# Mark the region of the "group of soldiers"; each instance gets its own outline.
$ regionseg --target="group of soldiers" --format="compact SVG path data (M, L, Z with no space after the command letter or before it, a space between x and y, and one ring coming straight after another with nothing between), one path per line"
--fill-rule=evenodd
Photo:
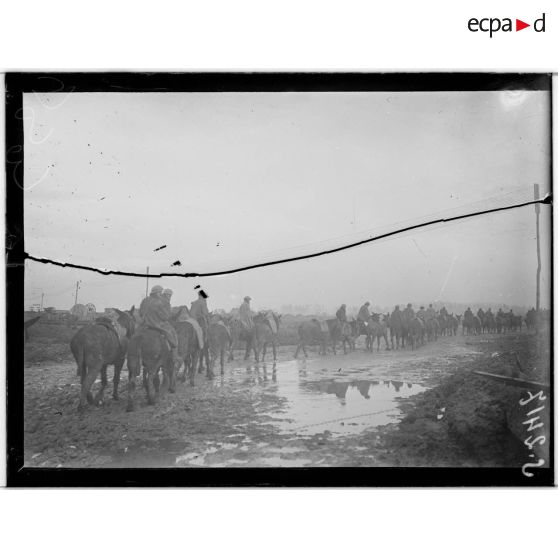
M174 292L170 289L165 289L159 285L154 285L151 290L149 296L142 301L139 309L139 313L141 326L152 328L162 332L167 340L171 349L174 358L177 359L178 341L176 330L171 324L172 313L171 308L171 299ZM198 325L202 333L200 340L202 344L206 342L209 319L209 312L207 304L208 295L203 290L199 290L197 299L192 302L189 311L185 306L182 310L180 319L187 319L194 320Z
M171 306L171 299L174 292L170 289L165 289L159 285L154 285L149 294L141 303L139 310L141 326L153 328L164 334L172 351L173 358L177 359L178 340L176 331L171 322L172 315ZM201 348L207 343L210 318L210 314L207 303L208 295L204 290L200 289L196 300L191 303L190 308L182 307L177 319L181 321L191 321L196 326ZM238 318L243 327L249 329L253 328L253 313L250 307L251 296L246 296L238 311Z
M158 330L165 335L173 354L177 359L178 340L176 332L171 323L172 315L171 306L172 290L155 284L148 295L141 303L139 310L139 314L141 325ZM185 306L181 307L181 311L178 319L192 321L196 326L201 347L207 342L210 314L207 303L208 296L204 290L200 289L196 300L192 301L189 309ZM411 303L401 310L399 305L395 305L394 309L389 316L389 323L390 327L396 328L404 323L409 323L416 317L424 324L431 320L448 318L449 314L444 306L437 312L431 303L426 309L423 305L415 312ZM514 317L512 309L506 314L500 308L495 317L490 307L486 312L482 309L478 309L477 316L481 324L496 322L506 320L512 322ZM237 317L243 328L250 329L254 326L253 318L254 314L250 307L251 297L246 295L239 308ZM371 302L367 301L359 309L356 320L361 323L368 324L373 318L370 309ZM346 304L342 304L336 312L336 317L341 325L348 323ZM469 306L464 314L464 324L475 318Z
M408 303L406 307L402 312L397 304L390 315L390 323L396 324L404 320L408 323L416 316L425 323L428 319L435 319L437 314L431 303L426 310L422 305L416 313L411 303ZM372 318L370 311L370 302L368 301L361 306L357 315L357 321L368 323ZM342 323L347 323L346 304L342 304L336 313L337 319ZM440 316L448 316L445 306L439 312Z

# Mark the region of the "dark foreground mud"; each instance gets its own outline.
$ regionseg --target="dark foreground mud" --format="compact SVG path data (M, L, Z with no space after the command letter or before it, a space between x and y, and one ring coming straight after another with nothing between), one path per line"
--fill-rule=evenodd
M450 376L442 380L438 386L403 403L404 417L399 424L385 428L382 434L382 445L396 466L482 466L519 467L540 457L548 464L550 417L550 401L548 392L540 397L547 397L543 402L537 396L531 403L519 404L529 399L529 389L511 386L475 375L475 371L528 379L546 383L550 382L550 362L549 345L543 336L510 334L505 336L487 336L467 339L465 343L476 347L481 353L474 361L461 363ZM524 424L529 412L541 408L536 414L541 418L535 423L541 426L529 431L529 424ZM523 443L532 436L531 440L543 434L547 441L530 449ZM537 394L540 389L530 388L530 394Z
M473 369L505 373L509 365L517 366L509 356L516 351L523 366L541 379L548 373L549 356L530 333L504 336L489 336L444 338L413 351L379 351L371 355L360 349L351 353L293 360L293 347L281 347L277 364L234 361L212 382L198 375L196 388L180 383L176 394L164 394L156 406L146 406L143 395L138 393L138 409L132 413L125 413L126 373L120 387L120 401L110 400L110 383L104 406L78 414L79 383L72 360L29 363L25 370L25 465L36 467L149 467L358 466L416 466L429 465L478 466L515 465L523 459L521 443L510 432L513 410L524 391L476 378Z

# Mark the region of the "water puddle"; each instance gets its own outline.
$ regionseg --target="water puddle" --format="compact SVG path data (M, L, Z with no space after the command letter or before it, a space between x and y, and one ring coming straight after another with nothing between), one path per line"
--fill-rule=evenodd
M312 463L304 442L318 435L327 439L360 433L368 428L380 426L398 421L401 416L398 403L403 399L422 392L428 388L420 383L422 377L415 362L403 369L387 359L376 359L369 365L370 358L360 355L354 357L319 359L241 366L230 367L223 377L216 378L215 385L234 384L250 390L255 400L254 408L259 426L272 426L281 437L281 441L256 437L252 439L241 434L228 435L223 442L209 442L203 451L182 455L176 458L176 466L228 467L253 467L264 466L303 467ZM237 424L241 431L248 425Z
M374 361L368 366L362 365L362 354L356 358L307 360L254 365L233 368L223 381L239 383L278 397L284 402L276 411L266 411L266 420L262 424L273 425L285 433L301 436L309 436L326 431L335 436L359 433L367 428L384 425L397 421L401 417L398 401L428 389L416 380L421 377L418 370L409 375L413 380L406 380L389 360Z

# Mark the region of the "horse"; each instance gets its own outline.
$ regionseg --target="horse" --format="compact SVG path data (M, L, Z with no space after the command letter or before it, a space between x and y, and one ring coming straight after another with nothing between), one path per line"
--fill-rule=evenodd
M457 337L459 324L461 321L462 315L460 315L456 314L455 316L451 315L449 316L452 318L452 322L451 326L453 330L453 335Z
M438 320L435 318L427 318L425 326L427 341L436 341L438 337L439 329L440 326Z
M259 312L254 318L255 331L253 340L254 344L254 348L256 355L256 360L257 362L260 351L260 346L262 350L262 362L265 358L268 344L272 344L273 358L275 362L277 359L277 353L276 349L278 342L278 333L280 325L281 317L280 315L270 311L271 312Z
M354 350L355 344L354 340L356 333L356 321L350 322L340 322L337 318L325 320L328 327L330 339L332 344L333 353L336 354L336 345L338 341L342 343L344 354L347 354L346 345L348 345L350 350Z
M372 342L373 344L372 338L373 330L369 326L369 321L367 322L361 319L357 319L356 322L355 341L361 335L365 335L365 349L372 352Z
M469 315L464 318L463 323L463 333L466 335L471 335L471 334L475 335L481 333L481 325L478 316Z
M222 376L224 373L224 369L225 355L231 344L231 336L229 330L219 316L215 315L211 317L208 329L208 340L210 359L210 370L212 374L215 361L219 358L220 360L220 371Z
M421 319L415 316L411 321L409 327L409 340L413 351L416 347L424 343L424 325Z
M139 330L133 335L128 344L127 363L129 374L127 412L133 411L135 407L134 397L136 385L136 379L139 375L143 364L143 383L147 393L147 404L155 404L160 393L164 393L167 389L173 394L175 390L174 362L171 348L163 332L154 328L144 327ZM161 368L163 372L163 383L160 391L159 372Z
M229 352L228 361L230 362L234 360L234 348L242 341L246 342L246 346L244 360L248 359L251 351L254 350L254 355L257 362L260 355L256 355L256 350L254 346L255 328L253 324L249 329L242 323L240 319L234 316L222 317L229 329L231 337L231 341L229 347Z
M401 342L401 348L405 347L404 346L403 327L403 315L399 312L394 319L393 312L388 319L388 325L390 333L392 350L394 348L399 349ZM395 343L393 342L395 337Z
M385 340L386 349L391 351L388 339L388 322L389 318L387 316L383 316L379 314L373 313L370 321L368 324L368 328L370 332L371 342L370 350L372 351L372 346L375 339L377 339L377 349L379 352L380 346L380 342L382 338Z
M200 354L201 350L198 336L194 327L189 321L171 321L172 324L177 333L178 343L178 349L177 351L182 362L178 366L176 370L176 376L181 382L185 382L187 376L189 378L191 387L195 385L195 376L200 360ZM182 374L179 373L184 366Z
M121 371L124 364L129 342L135 331L134 306L128 313L115 309L118 315L117 324L122 329L120 335L108 318L99 318L95 323L84 326L73 336L70 342L70 348L77 365L77 374L80 378L81 390L78 412L84 411L86 403L98 405L102 403L107 382L107 366L114 365L113 388L113 399L118 400L118 387ZM101 376L101 386L94 399L90 390L100 372Z
M302 349L305 357L307 358L306 345L310 344L314 345L319 344L319 354L324 355L327 353L326 346L328 340L329 330L327 329L323 329L320 323L316 318L299 324L298 333L299 341L295 353L294 358L297 359L300 349Z

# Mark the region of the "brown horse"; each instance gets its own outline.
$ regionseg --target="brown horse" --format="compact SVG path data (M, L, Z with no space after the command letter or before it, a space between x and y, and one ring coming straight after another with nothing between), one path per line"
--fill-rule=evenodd
M357 322L354 320L350 322L340 322L337 318L326 320L332 345L333 353L336 354L336 346L337 342L341 342L343 349L345 355L347 352L346 346L348 345L350 351L355 349L355 341L357 334Z
M209 324L208 333L208 340L210 359L210 372L213 373L213 368L218 356L220 360L220 371L222 376L224 373L225 354L231 345L231 335L226 325L220 320L213 319Z
M87 403L101 404L107 383L107 369L108 365L114 365L113 392L113 399L118 400L118 386L121 372L125 359L129 341L135 330L134 307L128 313L117 310L118 316L117 322L125 332L125 336L119 337L118 333L108 319L98 319L95 323L82 327L73 337L70 342L70 347L77 364L77 374L80 378L81 386L81 392L78 410L83 411ZM101 387L94 399L91 393L91 388L100 372L101 376Z
M160 393L164 393L167 389L173 394L175 390L174 364L172 356L172 352L163 332L149 327L143 327L130 340L128 345L127 362L129 374L127 411L133 411L135 407L134 396L136 385L136 381L143 365L144 386L146 390L148 404L155 404ZM160 391L159 370L163 370L163 383Z
M267 347L270 343L272 346L274 362L277 360L277 353L276 349L278 342L278 333L280 325L280 316L274 312L262 312L254 316L255 333L254 331L253 343L257 362L260 352L260 347L262 350L262 362L265 358Z
M371 315L371 319L368 323L368 328L371 341L370 350L371 352L373 348L374 340L377 340L377 350L380 351L380 342L382 338L385 342L386 350L391 350L393 347L393 341L391 349L388 338L388 329L389 319L385 314L384 316L375 313Z
M190 322L184 321L177 322L173 321L172 324L177 333L178 343L178 353L181 359L176 371L177 378L184 382L188 376L191 386L195 386L195 376L199 361L201 351L198 336L193 326ZM184 366L183 373L179 374L182 365Z
M307 358L306 345L312 345L319 344L319 354L326 355L326 346L328 339L329 333L322 328L318 320L313 319L300 324L298 330L299 342L294 357L296 359L299 353L300 349L302 349L305 357Z
M224 317L224 320L229 329L231 337L231 341L229 347L229 355L228 360L229 362L234 360L234 349L238 346L240 342L245 342L246 344L244 360L248 359L251 351L253 350L256 362L258 361L259 357L256 350L255 336L256 332L255 325L248 329L238 318L233 316L231 317Z

